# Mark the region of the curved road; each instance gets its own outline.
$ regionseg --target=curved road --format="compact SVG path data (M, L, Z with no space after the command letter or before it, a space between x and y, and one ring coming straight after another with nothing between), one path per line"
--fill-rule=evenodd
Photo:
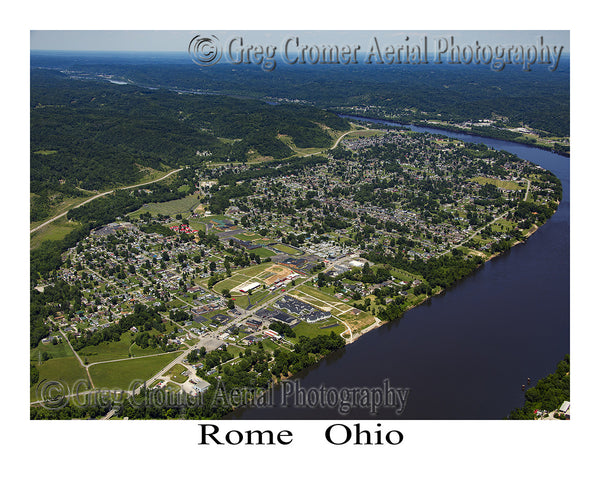
M158 179L143 183L124 187L118 188L119 189L130 189L147 185L163 180L173 174L182 170L181 168L172 171L168 173L162 177ZM30 234L62 217L66 215L70 209L56 216L49 220L30 230ZM96 195L71 208L72 209L77 208L90 202L98 198L114 192L114 191L118 189L113 189Z

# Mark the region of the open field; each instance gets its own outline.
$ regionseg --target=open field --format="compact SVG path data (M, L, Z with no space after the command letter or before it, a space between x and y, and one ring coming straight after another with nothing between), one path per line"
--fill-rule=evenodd
M124 360L117 362L104 363L96 365L92 365L89 369L90 374L94 382L95 387L100 388L128 389L131 383L135 380L145 381L180 354L177 352L167 354L129 360Z
M56 345L51 344L53 343L45 344L41 342L36 348L31 349L30 354L30 358L31 362L37 365L40 359L41 354L48 353L52 358L56 358L73 357L73 352L64 340Z
M285 245L281 244L277 244L273 246L281 251L290 255L300 255L301 253L300 251L292 247Z
M275 252L263 247L262 247L257 248L252 250L249 250L250 253L253 253L259 255L261 259L264 258L269 258L275 255Z
M513 181L507 181L491 178L484 177L478 176L480 177L475 177L470 180L477 183L483 185L488 184L492 184L499 188L507 190L514 190L525 189L525 186L521 186L517 183Z
M220 293L224 289L232 290L232 294L239 293L239 291L233 291L241 284L254 282L265 283L262 275L265 271L276 273L270 268L281 269L285 268L270 262L248 267L232 272L232 276L223 280L215 285L213 288L216 292Z
M262 239L262 236L258 234L250 232L245 232L233 236L239 240L250 241Z
M45 240L61 240L65 238L67 234L80 225L80 223L67 220L65 216L49 224L30 234L30 249L37 249ZM32 227L35 227L35 224L31 224ZM38 222L39 224L43 222Z
M142 348L135 343L131 345L130 350L132 357L140 357L157 354L159 353L163 353L163 351L160 347L152 348L150 346L146 348Z
M293 273L292 270L286 267L278 265L273 265L263 273L269 273L270 275L264 279L264 283L269 286L286 277Z
M292 296L296 296L300 299L309 303L315 307L324 311L328 311L335 315L340 315L348 311L351 307L342 302L338 299L318 290L317 288L306 285L302 285L290 293Z
M103 342L95 346L87 346L78 351L78 354L83 362L93 363L111 360L129 358L129 349L131 345L131 339L129 331L121 336L121 339L117 342Z
M190 214L201 202L197 197L197 195L192 194L180 199L158 203L151 203L144 206L129 215L131 218L138 218L143 213L148 212L155 216L159 214L173 216L180 214Z
M345 326L334 318L330 318L319 322L309 324L309 323L303 321L292 328L298 337L290 339L293 343L297 340L299 336L305 336L311 338L320 335L328 335L332 331L336 334L340 334L347 329ZM337 324L337 326L331 327L331 326ZM323 327L329 327L331 328L321 328Z
M181 384L188 380L187 379L189 378L181 374L187 370L187 368L180 364L176 364L170 369L165 373L165 376L170 376L171 380L177 383Z
M166 387L165 385L166 390L168 390L174 393L178 393L181 389L180 385L178 385L172 382L167 382Z
M163 349L148 347L144 349L133 343L134 335L130 332L126 332L121 335L121 339L117 342L103 342L95 346L87 346L78 351L78 354L83 361L87 360L89 364L111 360L124 359L129 358L130 352L133 357L138 357L163 353ZM153 335L161 334L155 329L148 332Z
M302 148L297 147L294 143L291 137L287 135L280 134L276 137L298 154L306 155L319 153L327 148L322 147Z
M503 218L500 218L491 225L491 228L493 232L507 232L512 230L518 225L514 222L509 221Z
M357 316L351 312L341 315L340 314L340 318L346 322L350 327L353 333L353 334L360 333L362 330L371 325L375 322L375 318L371 313L361 311Z
M381 136L385 135L386 132L379 130L368 129L366 130L358 130L354 132L349 133L345 138L361 138L377 136Z
M35 362L35 365L39 372L39 383L30 388L30 397L31 401L42 399L39 396L38 386L42 387L46 381L57 381L70 390L74 387L77 382L81 380L85 382L85 388L87 388L88 378L85 371L74 356L50 359L42 363L41 365Z

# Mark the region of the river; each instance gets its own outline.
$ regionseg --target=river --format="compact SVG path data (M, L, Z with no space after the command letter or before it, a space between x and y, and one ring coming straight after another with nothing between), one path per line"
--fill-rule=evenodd
M320 387L381 387L384 379L389 379L391 386L411 388L405 409L399 417L393 409L381 409L374 418L366 409L354 409L344 416L334 408L299 408L279 405L282 391L277 387L274 396L276 406L267 408L244 408L233 413L229 418L246 419L502 419L514 408L522 406L524 399L521 387L530 376L532 385L555 369L556 365L570 349L569 303L570 299L570 159L555 153L516 143L435 129L409 126L414 131L444 135L465 141L484 144L497 150L505 150L550 170L562 181L563 199L556 213L524 243L497 257L444 293L405 313L403 317L365 334L353 343L296 376L303 388ZM392 125L398 123L346 116L348 118Z

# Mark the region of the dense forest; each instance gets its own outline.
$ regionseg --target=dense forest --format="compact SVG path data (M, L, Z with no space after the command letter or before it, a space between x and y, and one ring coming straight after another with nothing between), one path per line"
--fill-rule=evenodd
M32 65L37 66L55 66L58 62L62 67L89 74L111 74L143 85L196 90L233 95L244 95L259 98L301 100L323 108L355 106L364 107L382 107L388 112L403 116L406 121L416 121L441 115L447 120L457 122L476 119L489 118L494 114L506 117L513 126L522 122L532 127L560 136L569 135L569 104L570 72L567 62L554 72L549 72L544 68L536 68L527 73L515 67L496 72L478 65L456 67L451 65L393 65L389 66L349 65L304 65L300 68L279 63L273 72L265 72L253 65L235 65L219 64L207 69L200 69L187 58L164 56L151 62L145 57L129 56L126 62L114 56L87 58L65 55L59 58L46 55L32 55Z
M109 84L105 82L73 80L59 72L47 70L33 70L31 76L31 192L43 197L49 188L56 190L58 185L94 190L104 187L134 183L142 177L141 167L160 169L184 165L198 166L208 159L215 161L246 161L251 153L283 159L294 153L279 137L286 134L297 147L329 147L333 141L326 129L346 130L349 122L333 114L312 107L288 105L274 106L260 101L219 96L179 94L170 91Z

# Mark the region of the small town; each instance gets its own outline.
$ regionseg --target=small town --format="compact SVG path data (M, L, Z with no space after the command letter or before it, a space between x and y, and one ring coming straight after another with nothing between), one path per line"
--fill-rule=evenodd
M67 300L48 305L52 312L46 319L48 332L37 349L71 348L91 388L128 388L133 380L142 377L147 388L200 394L234 368L248 368L243 359L261 353L264 366L253 370L257 384L266 385L279 376L293 373L309 363L307 359L286 366L277 364L283 352L295 352L300 340L333 335L345 344L444 289L453 279L432 280L410 267L415 261L426 267L447 254L475 266L528 237L556 209L561 185L542 169L503 152L440 137L403 131L363 129L346 136L327 157L309 157L310 165L278 166L266 176L254 165L209 165L187 176L193 183L178 187L189 195L165 203L145 204L139 210L93 230L89 236L63 254L61 268L34 288L40 293L55 288L68 289Z

